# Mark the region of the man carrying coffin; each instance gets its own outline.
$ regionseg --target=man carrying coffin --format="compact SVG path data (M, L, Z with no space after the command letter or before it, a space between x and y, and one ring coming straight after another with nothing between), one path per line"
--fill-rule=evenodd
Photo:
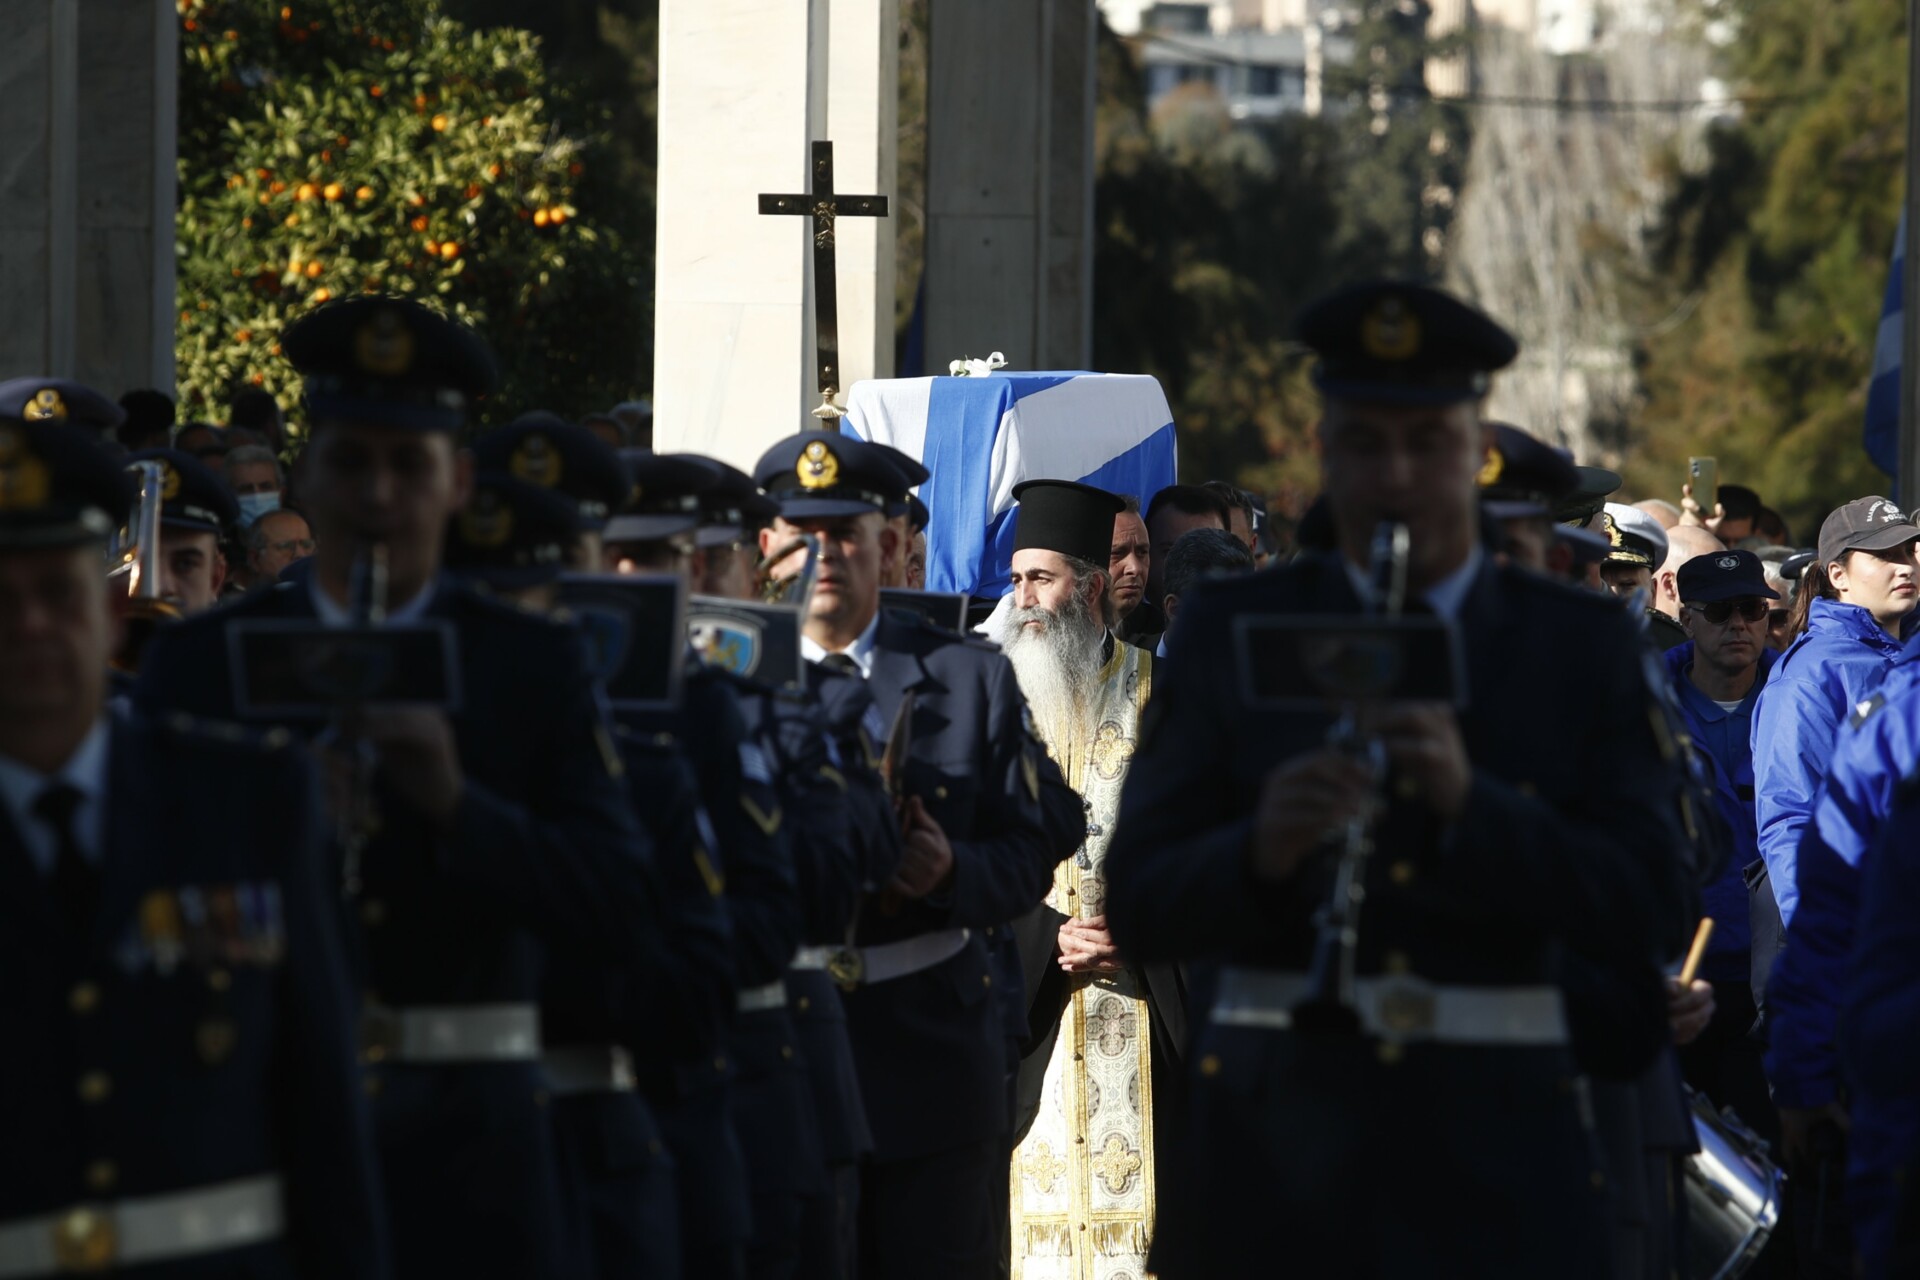
M1177 1097L1182 998L1175 968L1159 965L1148 973L1123 961L1105 925L1105 858L1143 708L1151 692L1154 657L1142 649L1115 641L1107 554L1123 499L1089 485L1038 479L1018 485L1012 604L1003 641L1048 752L1087 807L1086 838L1074 857L1058 867L1045 905L1019 924L1034 1034L1020 1072L1020 1141L1012 1160L1013 1274L1031 1280L1081 1280L1143 1271L1155 1204L1155 1160Z

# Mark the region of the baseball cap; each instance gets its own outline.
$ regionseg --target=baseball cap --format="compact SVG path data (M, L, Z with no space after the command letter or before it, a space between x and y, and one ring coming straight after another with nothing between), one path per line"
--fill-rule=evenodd
M1766 585L1764 563L1752 552L1742 548L1695 556L1683 563L1676 572L1676 591L1682 602L1702 604L1747 597L1779 599L1779 595Z
M1920 530L1899 507L1884 497L1869 496L1856 499L1831 513L1822 524L1818 540L1819 560L1824 565L1836 561L1846 552L1856 550L1876 551L1894 548L1920 537Z

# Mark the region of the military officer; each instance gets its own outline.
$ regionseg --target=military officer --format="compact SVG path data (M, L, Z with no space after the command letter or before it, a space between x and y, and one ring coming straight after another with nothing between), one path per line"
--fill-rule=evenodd
M1109 925L1120 949L1139 961L1206 960L1212 1010L1197 1032L1186 1176L1162 1202L1155 1270L1170 1278L1251 1274L1270 1267L1275 1247L1311 1274L1606 1276L1609 1263L1604 1177L1596 1179L1554 959L1569 950L1647 990L1680 893L1674 775L1650 726L1648 693L1630 623L1613 603L1489 561L1480 547L1474 478L1488 460L1477 404L1518 348L1506 331L1467 304L1423 285L1386 281L1350 287L1307 309L1299 336L1318 353L1323 480L1336 546L1275 571L1208 584L1181 610L1186 647L1150 702L1109 856ZM1363 725L1387 763L1384 777L1328 740L1334 713L1261 712L1246 703L1238 619L1352 612L1374 591L1369 550L1382 523L1405 526L1407 606L1445 620L1465 657L1463 705L1421 702L1374 708ZM1314 924L1335 880L1330 845L1378 806L1355 941ZM1449 1153L1440 1182L1401 1158L1408 1142ZM1354 985L1309 981L1316 956L1324 974L1353 963ZM1659 1035L1658 1001L1639 1015ZM1587 726L1570 741L1551 726Z
M469 402L494 384L492 358L471 332L409 300L369 296L323 307L294 322L281 342L303 377L312 431L301 492L319 541L311 574L161 631L134 694L138 705L231 716L236 711L226 643L229 628L260 618L329 629L355 620L353 583L384 553L387 623L445 624L458 639L452 677L463 697L452 709L365 709L344 724L376 753L372 813L355 838L369 1097L401 1274L561 1275L569 1249L540 1054L539 983L547 946L560 944L614 967L641 963L652 938L632 925L656 906L654 877L609 745L578 637L569 627L475 594L439 574L446 527L471 493L470 461L453 443Z
M9 979L0 990L0 1014L14 1050L0 1059L0 1276L23 1277L127 1269L156 1276L379 1276L387 1273L370 1138L356 1076L348 981L323 868L323 828L313 763L281 734L262 737L232 727L103 711L104 681L123 596L102 581L106 536L128 517L132 486L102 444L53 417L0 419L0 950ZM232 788L220 804L193 803L211 777Z
M860 892L889 875L899 856L899 832L885 788L858 733L872 704L864 684L843 680L831 719L812 688L743 701L743 709L771 711L776 751L770 762L791 836L804 922L804 942L786 976L787 1003L805 1060L826 1178L802 1203L798 1276L821 1280L853 1274L859 1162L873 1149L840 994L827 966L846 944ZM715 461L721 480L701 498L698 575L708 594L752 600L759 530L777 509L743 472Z
M1046 893L1057 857L1043 820L1038 769L1043 752L1026 728L1025 704L1009 663L991 647L879 609L882 568L899 550L885 513L906 487L884 455L857 439L810 431L775 444L756 464L755 479L782 510L762 541L764 553L805 532L820 538L819 570L802 642L809 659L866 682L883 736L910 694L912 739L901 775L903 855L891 878L863 905L842 970L850 1032L875 1148L860 1189L860 1273L872 1279L993 1275L1000 1236L995 1206L1003 1203L1009 1096L1008 1063L992 961L983 933L1028 912Z
M789 1276L799 1259L803 1201L825 1192L824 1162L785 984L785 973L804 935L804 911L795 836L778 780L813 791L832 785L818 774L825 748L816 741L811 750L780 733L771 690L723 669L693 661L686 673L676 732L686 746L717 836L716 854L733 920L736 1013L726 1037L730 1053L729 1104L746 1163L753 1212L745 1269L753 1278ZM606 544L625 570L693 576L702 499L724 483L720 464L695 456L625 452L640 497L608 526ZM829 836L836 848L812 851L845 857L843 825Z
M541 987L542 1056L572 1248L567 1274L582 1277L670 1277L680 1275L678 1208L673 1165L652 1109L637 1088L631 1044L636 1037L638 995L682 976L667 953L667 924L652 912L631 922L636 932L656 939L644 962L623 973L561 943L552 943ZM597 453L591 461L567 449L566 435L585 430L557 421L538 447L569 453L571 483L548 488L505 471L479 473L468 508L450 523L445 563L448 571L535 612L552 613L564 567L597 548L597 527L605 521L578 494L578 490L624 494L628 484L620 458L588 436ZM651 836L653 811L680 807L670 791L635 813ZM611 468L611 476L597 470L594 462Z
M234 529L239 516L238 503L219 475L191 455L176 449L157 449L132 453L126 461L130 470L147 464L159 467L161 480L160 594L185 617L205 611L217 603L227 579L228 567L223 544Z

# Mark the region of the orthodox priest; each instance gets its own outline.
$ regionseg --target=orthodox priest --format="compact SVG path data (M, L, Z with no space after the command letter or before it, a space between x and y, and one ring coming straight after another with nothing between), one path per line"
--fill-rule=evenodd
M1030 1015L1030 1037L1017 1081L1016 1140L1011 1172L1012 1273L1016 1280L1106 1280L1143 1275L1155 1209L1155 1154L1166 1147L1181 1074L1177 1056L1184 1029L1180 978L1172 965L1144 971L1119 955L1106 928L1104 858L1156 661L1147 651L1116 641L1107 562L1115 517L1123 499L1089 485L1040 479L1019 485L1012 597L1000 637L1032 710L1034 729L1087 809L1086 841L1060 868L1043 907L1019 923Z

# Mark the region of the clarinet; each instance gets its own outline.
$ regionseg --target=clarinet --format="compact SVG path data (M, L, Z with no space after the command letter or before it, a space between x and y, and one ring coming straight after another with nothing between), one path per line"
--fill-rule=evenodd
M337 817L336 840L342 856L342 893L347 900L357 897L361 888L361 857L372 830L373 785L377 756L374 744L357 731L356 722L362 705L357 700L337 707L323 740L350 754L350 780L346 804ZM356 559L350 584L350 612L354 628L377 627L385 622L388 598L388 548L376 543Z
M1364 805L1345 822L1331 893L1315 914L1316 936L1306 995L1293 1011L1294 1026L1299 1030L1357 1033L1361 1025L1356 996L1355 967L1367 867L1373 852L1373 827L1382 806L1380 787L1388 768L1384 744L1368 728L1361 703L1349 701L1329 734L1328 745L1363 764L1374 781ZM1368 598L1362 602L1367 614L1392 618L1400 615L1405 595L1409 534L1405 525L1386 520L1377 527L1371 544Z

